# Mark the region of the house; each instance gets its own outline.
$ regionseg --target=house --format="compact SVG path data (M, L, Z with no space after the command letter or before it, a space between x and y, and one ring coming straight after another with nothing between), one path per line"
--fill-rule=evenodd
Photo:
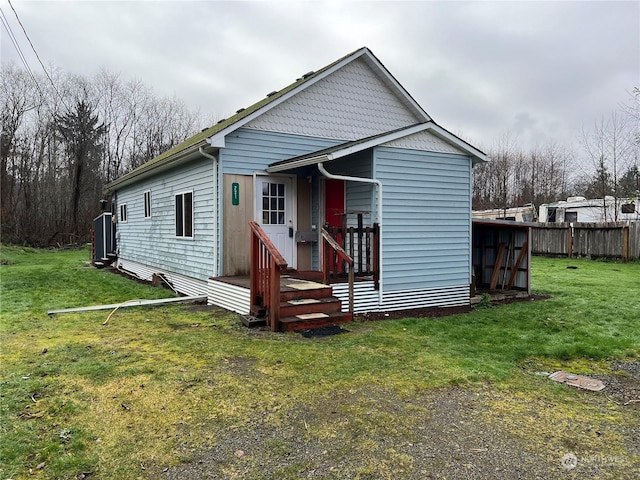
M191 295L208 294L208 302L244 314L267 315L275 330L280 303L273 288L293 291L282 301L297 302L296 313L326 300L311 299L306 292L322 282L327 298L338 299L338 310L349 313L424 307L469 305L472 271L471 248L471 189L474 164L488 160L485 154L435 123L366 46L317 71L304 74L286 88L269 93L265 98L208 128L106 186L117 222L117 266L145 279L161 274L178 291ZM299 313L310 322L323 313ZM290 284L277 285L284 277Z
M640 199L630 199L616 198L612 196L607 196L603 199L586 199L585 197L576 196L568 198L566 201L560 201L548 204L539 205L539 221L543 223L582 222L589 222L602 223L618 221L640 221Z

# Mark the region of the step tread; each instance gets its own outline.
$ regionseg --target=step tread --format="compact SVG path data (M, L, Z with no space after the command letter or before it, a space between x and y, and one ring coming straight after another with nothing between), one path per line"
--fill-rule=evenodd
M331 287L328 286L324 288L304 290L286 290L282 289L280 293L280 297L281 301L286 301L294 299L314 298L331 297L333 292Z
M349 322L353 320L353 314L349 312L331 312L322 317L310 318L304 318L302 319L296 316L285 317L280 319L280 323L282 330L289 331L301 330Z
M280 312L282 317L295 316L300 314L315 313L321 312L325 313L340 312L342 308L342 303L340 299L336 297L321 297L323 298L303 299L298 299L286 301L280 303Z
M321 304L341 302L341 301L338 297L330 296L325 297L309 298L303 298L284 300L280 302L281 307L286 306L311 306Z

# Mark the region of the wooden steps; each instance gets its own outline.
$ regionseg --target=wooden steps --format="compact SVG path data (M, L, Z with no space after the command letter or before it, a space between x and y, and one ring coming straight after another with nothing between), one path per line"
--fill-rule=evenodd
M280 331L292 331L323 327L352 321L354 315L350 312L341 312L342 306L341 300L333 296L331 286L287 275L281 279L280 304ZM268 313L258 305L251 305L252 315L258 318L263 317Z
M303 330L328 326L352 321L353 317L353 314L349 312L330 312L330 313L315 317L314 314L280 318L281 331L290 331Z

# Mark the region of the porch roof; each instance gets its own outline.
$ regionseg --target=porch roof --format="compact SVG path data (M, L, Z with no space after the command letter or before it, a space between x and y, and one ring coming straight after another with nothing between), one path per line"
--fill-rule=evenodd
M307 154L276 162L269 165L266 170L270 173L280 172L333 160L337 159L414 134L428 130L436 136L454 145L472 157L474 164L478 162L485 162L489 160L487 155L438 125L433 120L397 129L356 140L343 143Z

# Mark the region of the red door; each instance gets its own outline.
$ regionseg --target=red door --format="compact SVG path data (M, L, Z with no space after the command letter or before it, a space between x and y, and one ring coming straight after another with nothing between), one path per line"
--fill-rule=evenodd
M345 211L345 182L341 180L325 179L325 223L332 227L341 227L343 215Z
M345 182L341 180L325 179L325 223L332 227L336 227L341 228L345 211ZM330 266L330 270L334 270L339 273L344 272L342 262L338 261L336 266ZM338 243L344 247L343 235L338 233L335 238Z

